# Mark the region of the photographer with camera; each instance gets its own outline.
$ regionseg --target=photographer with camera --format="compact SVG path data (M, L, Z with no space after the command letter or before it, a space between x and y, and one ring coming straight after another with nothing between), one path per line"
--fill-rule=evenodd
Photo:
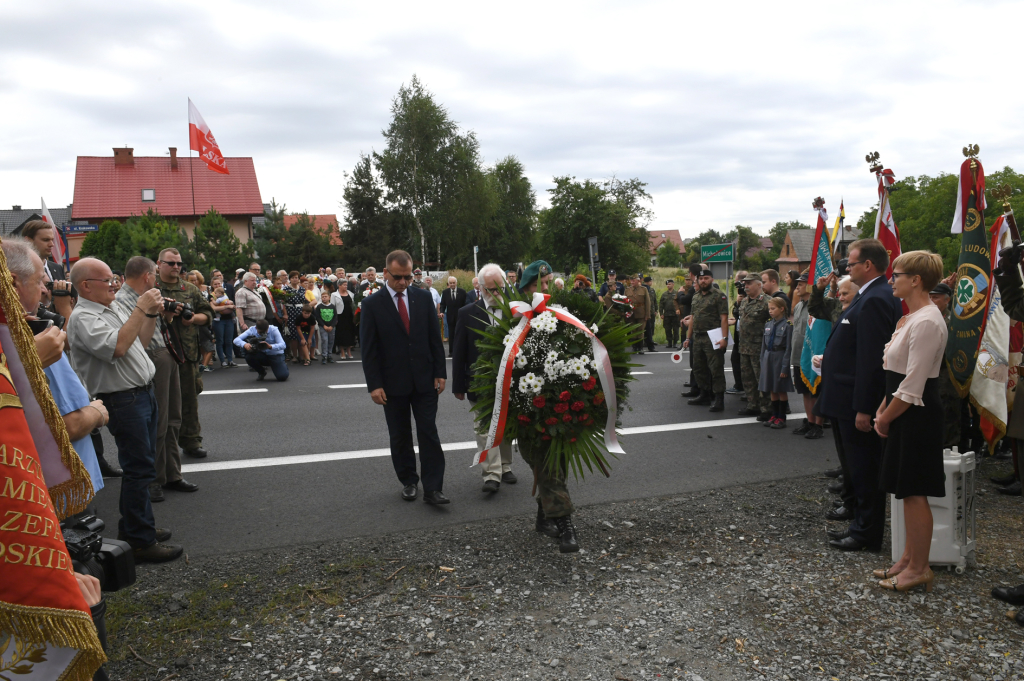
M170 538L170 531L155 528L148 486L155 480L155 450L157 438L157 405L153 382L156 369L144 350L154 332L156 319L164 307L159 290L152 289L140 295L130 315L114 304L113 275L106 263L94 258L83 258L74 265L71 272L72 282L80 294L79 302L68 321L68 335L73 366L89 393L102 401L109 414L108 427L118 447L118 458L124 473L120 493L120 518L118 535L131 545L136 562L162 562L176 559L182 552L182 547L161 543Z
M213 309L195 285L188 283L182 275L182 257L176 248L164 248L158 256L158 286L165 301L165 311L172 313L170 324L172 336L176 337L183 361L178 365L181 400L181 424L177 442L187 455L194 458L206 458L208 453L202 446L202 439L198 408L198 395L203 391L203 382L198 368L201 355L198 328L212 324Z
M276 326L271 326L265 318L260 320L233 340L236 346L245 350L245 359L248 365L259 374L257 380L262 381L266 375L266 367L270 367L277 381L281 382L287 380L289 376L289 370L284 359L285 342Z

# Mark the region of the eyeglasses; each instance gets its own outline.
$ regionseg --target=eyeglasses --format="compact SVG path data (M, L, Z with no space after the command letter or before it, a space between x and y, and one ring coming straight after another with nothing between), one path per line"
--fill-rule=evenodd
M116 285L119 281L117 277L112 277L109 279L85 279L82 281L95 281L104 283L108 285L108 286L112 286Z
M390 275L391 278L398 280L412 281L415 276L411 274L407 275L396 275L389 270L385 268L385 272Z
M848 268L852 268L854 266L859 264L863 264L863 261L848 261L847 264Z
M179 267L179 268L183 266L183 262L181 261L171 261L161 260L162 263L169 266L174 267Z
M890 277L890 281L895 281L901 276L916 276L910 273L902 272L896 272L894 271Z

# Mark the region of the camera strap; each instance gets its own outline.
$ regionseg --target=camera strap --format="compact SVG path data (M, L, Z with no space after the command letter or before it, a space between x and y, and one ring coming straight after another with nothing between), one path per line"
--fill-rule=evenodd
M185 364L184 356L181 348L180 341L177 331L173 326L166 323L162 316L159 320L160 330L166 346L173 359L179 364Z

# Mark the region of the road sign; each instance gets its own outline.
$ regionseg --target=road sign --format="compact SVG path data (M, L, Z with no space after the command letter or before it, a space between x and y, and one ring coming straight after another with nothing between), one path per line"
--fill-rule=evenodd
M724 244L701 245L701 254L700 259L702 263L719 262L734 262L734 243Z
M596 272L600 269L597 237L588 237L588 251L590 256L591 274L591 280L593 281L596 276Z

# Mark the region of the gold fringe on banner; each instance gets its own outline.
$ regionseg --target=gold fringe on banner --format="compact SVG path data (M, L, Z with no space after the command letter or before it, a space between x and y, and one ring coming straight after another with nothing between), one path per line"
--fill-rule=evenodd
M31 645L46 644L55 647L76 649L78 653L59 678L62 681L90 681L99 667L108 660L103 651L90 615L82 611L40 607L32 607L0 602L0 632L12 635L15 639Z
M36 350L34 337L24 317L24 311L13 282L4 253L0 248L0 300L12 338L31 385L35 397L41 408L47 424L59 448L62 462L72 476L69 480L48 488L58 519L62 520L71 515L84 511L94 496L92 480L82 461L72 447L64 421L53 399L48 382Z

